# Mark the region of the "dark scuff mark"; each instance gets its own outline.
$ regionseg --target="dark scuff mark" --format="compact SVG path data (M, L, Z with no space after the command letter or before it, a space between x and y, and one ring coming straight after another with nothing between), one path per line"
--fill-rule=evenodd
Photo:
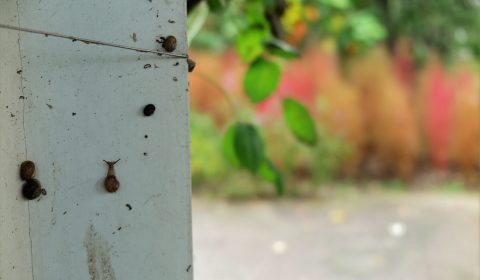
M134 31L133 34L132 33L131 37L134 42L137 42L137 35Z
M127 203L125 206L127 207L130 212L132 209L133 209L131 205Z
M192 265L189 265L186 270L186 272L189 272L191 269Z
M87 264L90 276L90 280L116 280L116 276L111 264L110 258L112 247L107 240L102 237L101 234L96 231L93 225L90 225L87 231L85 240L84 245L86 249L87 253Z

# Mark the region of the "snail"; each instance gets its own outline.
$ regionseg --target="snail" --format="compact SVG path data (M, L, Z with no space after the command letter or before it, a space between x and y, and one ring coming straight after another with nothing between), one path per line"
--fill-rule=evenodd
M190 72L194 72L192 71L194 70L196 66L196 62L193 60L189 58L187 60L188 67L188 71Z
M162 44L162 47L168 52L172 52L176 49L177 45L177 41L176 37L170 35L165 38L166 37L160 37L160 40L157 40L158 43Z
M143 112L144 116L149 116L153 115L156 109L155 105L151 104L149 104L144 107Z
M34 162L28 160L23 162L22 163L20 167L20 176L23 181L26 181L35 177L35 173L36 171Z
M22 194L24 198L29 200L33 200L37 198L41 195L46 195L46 190L42 188L40 182L36 179L31 178L31 179L26 180L26 181L22 187Z
M107 175L104 181L104 186L107 191L111 193L112 193L116 192L119 188L120 184L115 175L114 165L119 161L121 160L119 159L116 161L111 162L103 160L108 166L108 168Z

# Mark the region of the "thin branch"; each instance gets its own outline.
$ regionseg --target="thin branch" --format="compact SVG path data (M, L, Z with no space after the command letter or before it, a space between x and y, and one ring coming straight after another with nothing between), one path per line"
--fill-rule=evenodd
M238 111L233 100L229 94L219 83L215 81L211 78L204 74L196 72L197 73L193 73L195 77L196 76L202 79L207 82L220 92L224 97L234 113L235 116L238 120Z

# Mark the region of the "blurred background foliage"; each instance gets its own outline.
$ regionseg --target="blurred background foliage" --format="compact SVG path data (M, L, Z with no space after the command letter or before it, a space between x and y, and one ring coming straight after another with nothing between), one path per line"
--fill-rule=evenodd
M480 0L401 1L391 0L189 0L189 25L190 56L197 61L197 67L190 77L191 92L192 168L194 191L202 190L231 197L272 196L276 194L301 195L313 192L321 185L342 181L361 182L380 179L387 186L407 186L411 188L431 182L435 185L468 186L478 187L480 174L480 35Z

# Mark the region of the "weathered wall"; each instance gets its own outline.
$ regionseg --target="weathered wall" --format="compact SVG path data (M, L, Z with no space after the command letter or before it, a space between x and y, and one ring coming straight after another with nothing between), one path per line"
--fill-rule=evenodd
M16 73L22 68L20 58L18 42L19 37L17 32L5 32L0 29L0 279L4 280L15 279L28 279L32 278L30 249L28 204L23 200L20 190L21 182L18 175L19 164L26 158L23 125L23 99L20 99L22 86L21 81L21 75ZM0 3L0 19L2 23L16 25L18 22L16 1L5 0Z
M190 196L187 71L185 59L175 59L25 33L0 30L0 89L1 111L0 149L1 201L0 275L5 279L31 279L33 274L35 280L70 279L192 279ZM155 40L156 36L175 35L178 41L177 53L186 53L185 1L158 0L135 2L124 0L112 1L18 0L19 26L63 33L150 49L159 47ZM37 164L37 176L48 193L40 199L28 202L20 197L21 182L18 178L18 166L26 157ZM113 160L122 159L114 168L121 185L117 193L107 193L102 185L107 167L103 160ZM0 23L18 24L12 15L17 9L17 3L10 0L0 2ZM152 117L143 117L142 110L147 103L155 104L157 109ZM22 265L16 264L15 259L4 253L9 251L21 257ZM15 273L8 271L15 264Z

